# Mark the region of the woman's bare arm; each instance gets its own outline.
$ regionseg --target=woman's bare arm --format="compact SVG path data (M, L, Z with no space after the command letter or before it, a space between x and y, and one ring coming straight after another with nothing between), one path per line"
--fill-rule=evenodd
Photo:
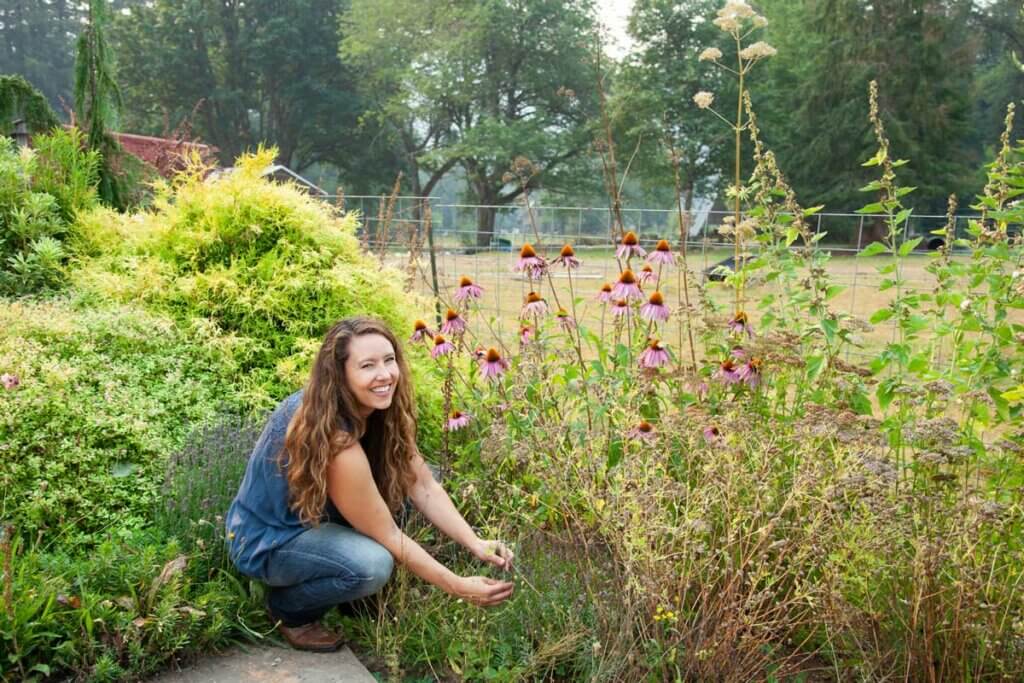
M416 480L409 493L409 497L417 508L430 522L453 540L467 549L479 558L501 567L507 567L512 558L512 554L501 542L481 540L457 509L444 489L436 480L421 455L414 456L413 469L416 475Z
M433 558L417 543L398 528L374 481L371 469L364 451L357 442L337 454L328 466L328 493L338 510L355 529L384 546L396 560L422 579L448 592L482 605L497 604L509 596L513 585L508 582L493 582L477 577L459 577Z

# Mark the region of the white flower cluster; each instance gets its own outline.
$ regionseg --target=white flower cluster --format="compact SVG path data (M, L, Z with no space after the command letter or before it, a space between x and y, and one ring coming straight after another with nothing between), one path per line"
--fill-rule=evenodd
M707 109L713 104L714 98L713 93L706 91L700 91L694 95L693 100L699 109Z
M777 54L777 50L767 43L763 41L758 41L741 50L739 54L742 59L749 61L773 56Z
M722 30L729 33L735 33L739 31L744 20L750 19L755 27L760 28L767 25L767 21L763 16L759 15L743 0L727 0L726 5L717 11L717 17L712 22Z
M722 51L715 47L709 47L702 51L699 57L699 61L718 61L722 56Z

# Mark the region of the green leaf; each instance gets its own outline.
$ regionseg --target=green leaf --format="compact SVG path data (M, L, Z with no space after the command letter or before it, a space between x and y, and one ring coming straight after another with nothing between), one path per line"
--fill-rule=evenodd
M875 202L866 205L856 210L855 213L862 214L881 214L885 213L885 208L881 202Z
M899 248L899 256L905 257L919 245L923 239L923 237L919 236L903 243Z
M894 312L891 308L878 309L869 319L870 324L877 324L893 318Z
M842 285L831 285L826 288L825 296L826 300L830 300L839 294L847 289L847 287Z
M858 257L868 257L884 253L889 253L889 249L883 243L875 241L871 243L858 253Z
M809 382L815 382L825 368L824 360L824 356L820 355L815 355L807 358L806 363L806 375Z
M610 441L609 448L606 464L607 469L611 469L618 465L622 460L624 448L623 447L623 442L621 438L617 438Z

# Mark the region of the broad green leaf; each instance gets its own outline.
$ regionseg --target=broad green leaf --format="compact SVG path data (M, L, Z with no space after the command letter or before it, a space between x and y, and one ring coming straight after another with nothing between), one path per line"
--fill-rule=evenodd
M923 239L923 237L919 236L903 243L899 248L899 256L905 257L919 245Z
M878 309L869 319L870 324L877 324L893 318L894 312L891 308Z
M858 257L868 257L884 253L889 253L889 249L883 243L875 241L871 243L858 253Z

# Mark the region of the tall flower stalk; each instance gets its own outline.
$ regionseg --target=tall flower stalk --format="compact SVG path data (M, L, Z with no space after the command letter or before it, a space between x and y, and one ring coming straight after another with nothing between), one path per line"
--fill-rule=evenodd
M722 63L723 53L716 47L706 48L699 56L699 61L708 61L734 75L738 84L735 118L731 121L713 108L714 96L710 91L700 91L692 98L698 108L709 110L726 124L732 130L734 137L734 162L733 185L727 189L727 196L732 199L733 207L732 225L729 230L733 233L735 273L733 277L735 311L743 311L744 277L741 267L742 249L746 231L742 229L742 202L747 194L741 179L742 167L741 151L742 134L746 127L744 104L748 75L757 63L776 54L775 48L760 40L744 47L744 41L753 31L767 25L767 20L741 0L728 0L724 6L717 11L717 16L713 23L720 29L730 35L735 44L736 56L735 69Z

